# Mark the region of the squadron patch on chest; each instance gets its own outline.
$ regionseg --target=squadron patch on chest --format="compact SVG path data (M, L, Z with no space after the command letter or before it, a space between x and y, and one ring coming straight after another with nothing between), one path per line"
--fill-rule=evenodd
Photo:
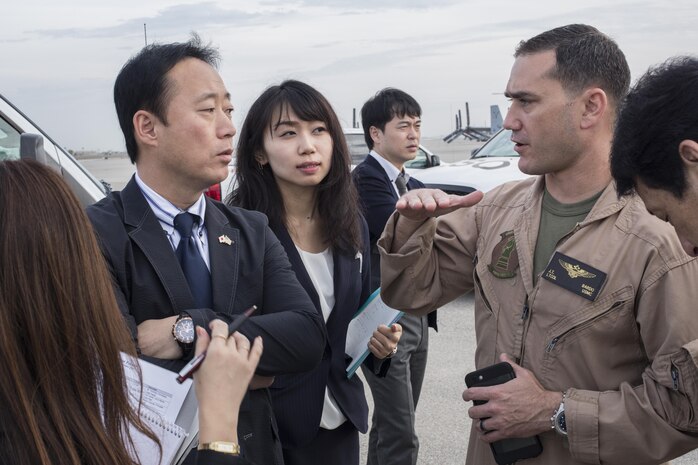
M553 256L543 274L543 278L576 294L588 300L593 301L595 300L607 276L605 273L573 258L557 252Z
M516 277L516 270L519 266L519 262L513 230L500 233L501 238L500 242L496 244L493 250L490 264L487 266L489 271L496 277L500 279L506 279Z

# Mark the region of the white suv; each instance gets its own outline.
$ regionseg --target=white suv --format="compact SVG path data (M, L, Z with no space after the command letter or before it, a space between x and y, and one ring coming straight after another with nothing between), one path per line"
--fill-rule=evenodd
M520 171L518 167L519 156L514 150L514 144L511 140L511 130L503 129L494 135L480 148L473 151L471 158L462 161L446 164L420 173L418 179L430 188L437 188L451 194L465 195L476 190L486 192L503 183L510 181L523 179L529 176Z
M60 173L84 206L89 205L104 197L109 191L109 186L94 177L83 167L16 107L0 94L0 161L24 158L34 159L53 168Z

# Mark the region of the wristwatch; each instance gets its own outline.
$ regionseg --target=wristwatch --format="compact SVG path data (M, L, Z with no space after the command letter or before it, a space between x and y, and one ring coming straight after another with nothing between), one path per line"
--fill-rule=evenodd
M172 328L172 334L175 340L181 347L185 355L186 355L193 349L195 337L195 329L193 319L186 313L182 313L177 319Z
M200 443L198 446L198 450L202 451L205 450L210 450L225 454L236 455L240 455L240 449L239 445L233 442L218 441L214 441L209 443Z
M565 413L565 408L564 403L566 395L566 392L563 392L562 400L558 408L555 412L551 418L551 429L553 429L559 434L565 437L568 435L567 431Z

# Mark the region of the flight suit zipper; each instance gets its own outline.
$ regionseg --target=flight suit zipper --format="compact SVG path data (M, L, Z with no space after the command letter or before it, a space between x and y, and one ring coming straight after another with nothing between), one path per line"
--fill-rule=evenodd
M671 370L672 386L674 391L678 391L679 389L679 371L675 364L673 363L672 362L670 372Z
M585 321L578 325L572 327L566 330L560 334L552 338L547 344L545 350L546 353L550 353L554 349L558 341L570 333L580 330L592 325L597 321L606 315L611 311L621 305L625 301L617 301L607 309L593 318L589 320Z

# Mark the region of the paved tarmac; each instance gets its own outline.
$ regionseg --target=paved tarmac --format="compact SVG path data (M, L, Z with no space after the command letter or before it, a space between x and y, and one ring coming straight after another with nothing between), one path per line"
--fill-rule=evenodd
M468 404L461 400L465 374L474 369L474 357L475 341L473 321L473 293L461 297L439 309L439 333L430 330L429 359L417 413L417 422L416 426L420 441L419 465L464 465L471 421L467 417ZM97 177L111 183L115 190L122 189L135 170L126 157L112 157L108 159L85 159L80 162ZM448 145L439 139L425 139L421 142L445 161L449 162L468 158L471 150L480 144L460 139ZM698 450L670 462L675 465L698 465ZM367 435L361 435L362 458L366 456ZM368 407L372 408L372 400L367 386Z

